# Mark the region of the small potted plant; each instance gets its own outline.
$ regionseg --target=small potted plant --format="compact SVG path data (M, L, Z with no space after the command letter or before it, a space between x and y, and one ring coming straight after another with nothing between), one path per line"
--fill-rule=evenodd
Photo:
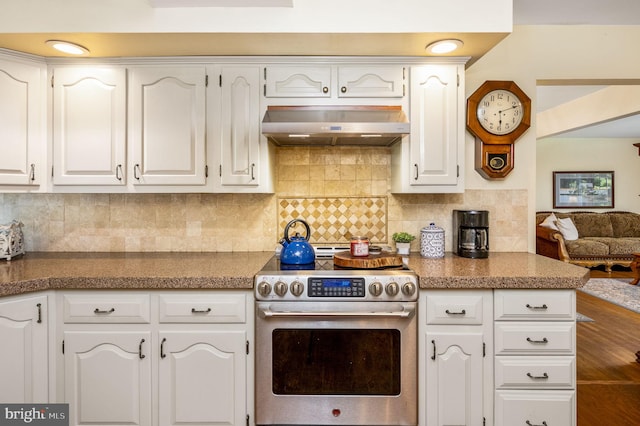
M406 232L393 233L392 238L396 244L397 254L409 254L410 250L410 244L416 237Z

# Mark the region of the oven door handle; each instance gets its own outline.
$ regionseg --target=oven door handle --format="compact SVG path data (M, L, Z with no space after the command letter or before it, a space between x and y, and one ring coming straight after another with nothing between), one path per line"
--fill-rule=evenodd
M304 312L292 311L273 311L269 308L261 309L260 312L264 318L280 318L284 317L293 318L311 318L315 317L352 318L409 318L413 317L415 313L415 309L410 306L405 306L402 311L381 312L333 311L319 311L315 312L311 311Z

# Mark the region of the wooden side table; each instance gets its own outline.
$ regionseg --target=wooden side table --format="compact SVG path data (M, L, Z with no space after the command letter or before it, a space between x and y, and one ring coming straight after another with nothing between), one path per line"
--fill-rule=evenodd
M640 282L640 253L633 253L634 258L630 266L634 274L634 280L629 284L636 285Z

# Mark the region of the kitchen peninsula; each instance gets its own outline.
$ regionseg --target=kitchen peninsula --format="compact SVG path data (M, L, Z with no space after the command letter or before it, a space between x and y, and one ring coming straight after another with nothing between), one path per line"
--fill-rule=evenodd
M8 351L6 365L23 365L0 373L10 375L12 390L0 386L0 395L26 395L30 401L69 402L71 424L78 425L90 413L113 422L127 412L125 421L155 426L182 414L181 423L190 424L196 417L231 426L254 425L255 351L254 276L272 256L273 252L161 253L125 253L33 252L0 265L0 337L7 332L20 350ZM418 407L419 425L431 425L434 416L471 418L470 423L503 426L528 422L575 425L575 290L587 282L589 270L534 254L493 252L488 259L466 259L447 253L443 259L424 259L414 252L405 262L417 274L420 291L417 320ZM101 377L114 387L118 399L105 404L103 392L94 381L83 381L82 377ZM217 386L209 386L214 377Z

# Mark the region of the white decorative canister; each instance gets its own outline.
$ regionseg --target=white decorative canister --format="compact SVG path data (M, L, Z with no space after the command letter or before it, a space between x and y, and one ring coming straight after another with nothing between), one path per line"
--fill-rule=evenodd
M10 224L0 225L0 259L5 259L10 260L14 257L24 254L24 238L22 229L23 225L21 222L14 220Z
M444 230L433 223L430 223L430 225L421 229L421 246L420 252L422 257L429 258L440 258L444 257L444 249L445 243Z

